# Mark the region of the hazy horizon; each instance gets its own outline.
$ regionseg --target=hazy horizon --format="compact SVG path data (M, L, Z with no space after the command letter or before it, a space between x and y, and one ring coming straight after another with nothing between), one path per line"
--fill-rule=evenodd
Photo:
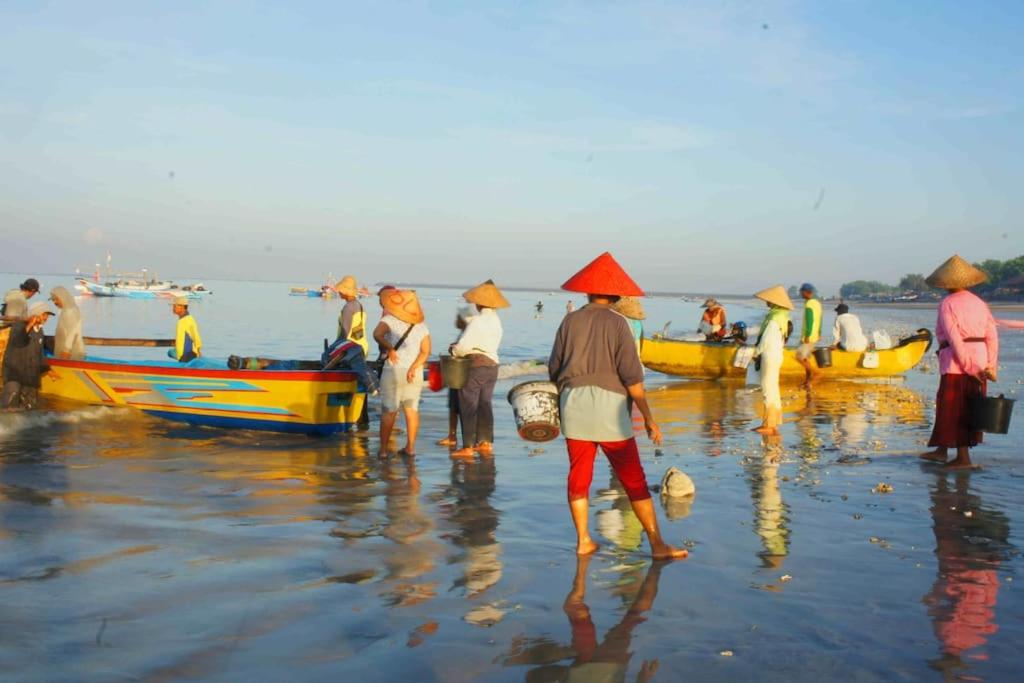
M89 271L110 252L115 270L304 283L352 272L362 281L478 281L491 277L508 287L554 287L602 251L610 250L644 289L679 292L741 292L811 281L827 294L854 278L896 283L906 272L928 273L955 251L973 261L1024 254L1021 187L1024 174L1022 123L1024 4L907 3L709 2L688 3L430 5L339 6L316 1L299 6L182 3L158 7L125 2L13 4L0 8L0 80L6 96L0 106L0 228L8 246L0 255L0 271Z

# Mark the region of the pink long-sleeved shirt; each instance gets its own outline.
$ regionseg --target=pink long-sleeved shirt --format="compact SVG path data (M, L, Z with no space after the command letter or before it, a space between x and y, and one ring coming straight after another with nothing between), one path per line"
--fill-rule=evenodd
M948 342L949 346L939 351L940 374L961 374L976 375L988 368L996 368L998 360L998 335L995 322L986 303L967 289L947 295L940 303L936 328L936 336L939 342ZM984 342L965 342L969 338L984 339Z

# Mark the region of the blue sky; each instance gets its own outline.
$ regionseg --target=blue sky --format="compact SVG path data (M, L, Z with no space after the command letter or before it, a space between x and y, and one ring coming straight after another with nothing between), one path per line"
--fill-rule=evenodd
M489 277L514 285L555 286L600 251L610 250L650 289L743 292L776 283L816 282L825 292L857 277L893 281L906 272L927 271L956 251L973 260L1024 254L1024 119L1022 115L1024 6L1021 2L834 2L518 3L267 3L8 2L0 6L0 228L0 270L49 271L88 267L111 250L116 266L181 276L274 278L304 283L351 271L365 281L467 282Z

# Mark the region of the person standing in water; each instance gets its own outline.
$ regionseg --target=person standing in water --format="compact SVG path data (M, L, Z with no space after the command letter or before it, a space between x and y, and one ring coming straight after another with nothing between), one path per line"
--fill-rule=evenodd
M374 330L374 338L387 357L381 376L380 389L382 410L380 426L380 442L378 455L381 459L389 456L388 444L400 409L404 412L406 424L407 445L399 451L400 455L413 456L420 422L418 410L423 381L422 369L431 352L431 340L422 309L415 291L384 287L379 293L380 301L385 314Z
M800 288L799 292L805 303L800 345L796 352L797 361L805 368L805 386L809 386L816 381L820 372L811 360L816 344L820 337L822 314L821 302L816 298L816 289L811 283L804 283Z
M986 395L988 381L997 381L999 341L996 324L986 303L967 289L987 281L987 275L957 255L953 255L925 280L930 286L947 290L948 295L940 302L936 327L936 338L939 343L939 362L941 377L936 399L935 423L928 445L935 449L920 456L925 459L942 463L949 469L972 468L969 449L982 442L982 433L973 429L971 423L971 402ZM956 459L946 463L949 448L956 448Z
M9 343L3 360L2 369L3 388L0 397L0 408L7 410L32 410L37 406L42 374L48 370L45 362L43 346L44 342L43 327L49 316L53 315L44 302L37 302L25 312L26 318L15 322L11 328Z
M632 428L631 403L635 403L643 417L647 434L656 445L661 443L662 435L647 403L643 383L643 370L628 322L611 307L622 296L643 296L643 291L606 251L563 284L562 289L588 295L588 305L564 317L557 332L548 364L549 376L559 389L561 424L569 456L568 501L577 536L577 555L587 555L599 549L589 533L589 494L597 448L601 448L627 493L633 510L646 532L654 559L677 559L687 557L687 551L667 545L662 538Z
M180 363L186 363L198 358L201 354L202 342L196 321L189 312L189 300L185 297L177 297L173 300L172 311L178 318L175 341L174 356Z
M459 410L459 390L448 388L448 432L446 437L438 441L436 445L451 447L456 446L458 442ZM455 322L455 327L461 332L466 329L467 324L473 314L472 309L468 306L462 306L457 312Z
M468 457L477 452L487 456L493 454L494 424L492 401L494 388L498 378L499 362L498 352L504 331L496 309L509 307L509 303L491 279L463 293L465 300L476 306L478 314L471 317L458 341L450 347L450 353L456 357L466 357L471 361L471 366L467 382L459 391L458 401L464 446L451 454L456 457Z
M784 288L780 285L759 291L755 296L768 304L769 311L761 325L755 348L755 356L758 360L760 375L760 384L764 403L762 424L753 430L768 435L777 435L782 421L782 406L779 380L783 358L784 343L789 319L789 311L793 309L793 305Z

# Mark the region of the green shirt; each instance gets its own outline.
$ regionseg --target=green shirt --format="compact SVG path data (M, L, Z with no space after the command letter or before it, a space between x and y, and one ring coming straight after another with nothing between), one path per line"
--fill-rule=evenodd
M819 300L812 298L805 301L804 322L803 331L802 335L804 343L816 343L820 338L822 315L822 308Z

